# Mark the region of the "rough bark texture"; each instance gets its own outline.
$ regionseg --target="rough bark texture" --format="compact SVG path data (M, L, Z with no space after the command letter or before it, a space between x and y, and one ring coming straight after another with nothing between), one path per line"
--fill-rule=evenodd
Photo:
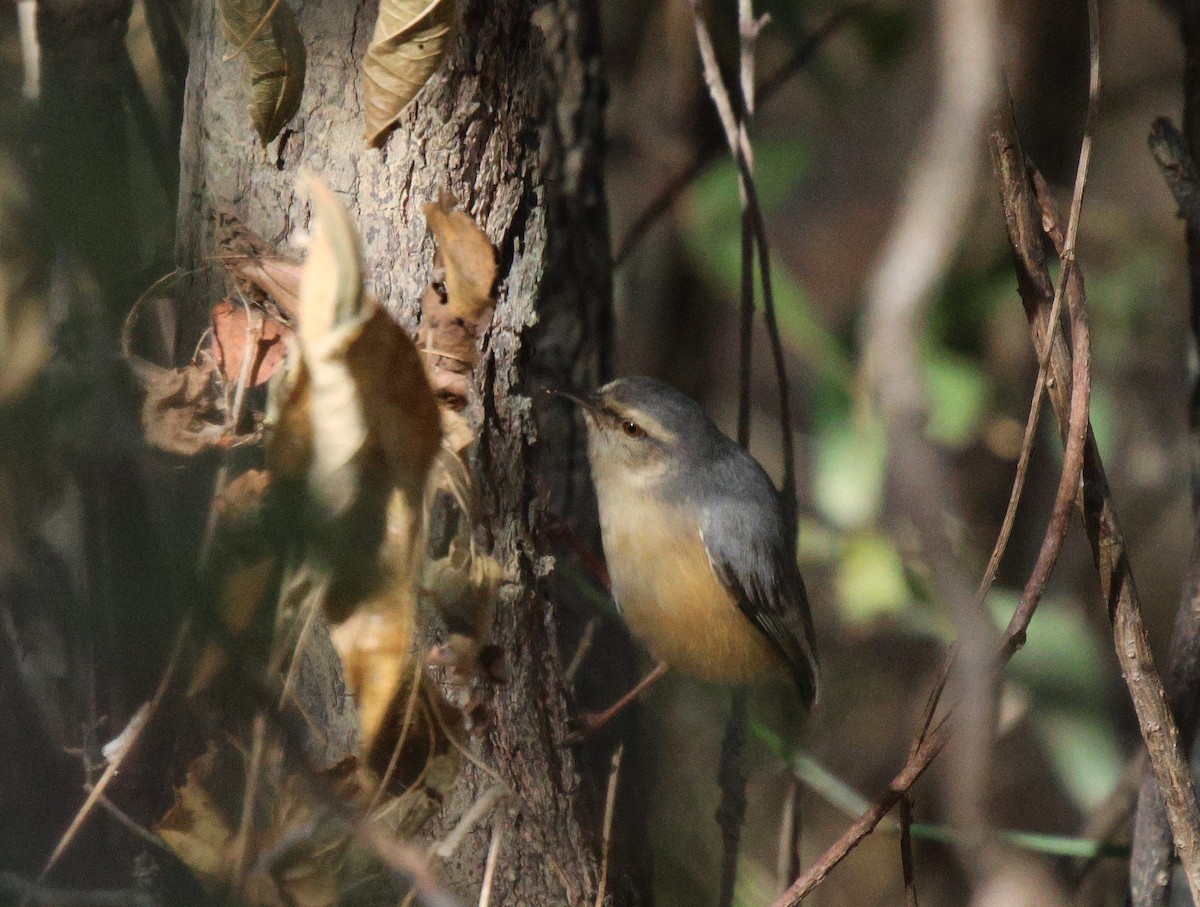
M529 0L473 0L464 4L462 35L439 71L407 110L381 152L364 143L359 62L371 35L378 2L293 2L309 55L302 109L265 154L246 115L243 63L220 61L227 51L212 2L199 3L193 25L181 155L179 265L201 269L213 249L214 207L231 202L248 226L275 243L294 243L309 224L308 200L295 187L301 167L320 175L349 207L363 236L370 287L405 326L415 328L421 288L429 281L434 249L420 208L444 189L450 189L500 248L501 274L496 315L475 378L482 431L473 460L485 513L486 543L518 585L509 586L497 610L494 641L504 650L508 678L494 699L495 724L481 744L480 757L497 771L514 793L505 811L484 822L440 873L465 901L474 902L493 820L505 822L505 835L492 904L556 905L592 903L599 875L598 814L573 752L557 745L568 721L559 654L559 608L551 601L548 562L535 534L541 502L579 507L578 445L570 415L561 411L540 420L541 444L534 450L533 377L591 383L603 372L609 313L607 225L600 172L602 87L595 0L550 0L535 7ZM200 269L192 285L193 329L223 292L221 274ZM632 901L634 885L610 867L611 904ZM461 811L489 781L470 777L446 812Z

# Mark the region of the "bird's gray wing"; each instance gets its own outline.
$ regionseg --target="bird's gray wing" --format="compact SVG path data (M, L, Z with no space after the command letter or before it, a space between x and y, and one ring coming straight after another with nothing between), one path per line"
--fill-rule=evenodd
M811 618L805 587L790 546L785 540L782 522L777 513L746 506L745 502L728 501L707 509L701 529L701 537L716 577L730 593L741 610L782 655L807 707L818 699L820 683Z

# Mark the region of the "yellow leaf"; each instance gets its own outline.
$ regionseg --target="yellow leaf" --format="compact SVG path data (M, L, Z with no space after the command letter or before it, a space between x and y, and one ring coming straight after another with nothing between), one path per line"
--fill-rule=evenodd
M459 27L457 0L382 0L374 32L363 64L366 137L371 146L381 145L403 110L434 73Z

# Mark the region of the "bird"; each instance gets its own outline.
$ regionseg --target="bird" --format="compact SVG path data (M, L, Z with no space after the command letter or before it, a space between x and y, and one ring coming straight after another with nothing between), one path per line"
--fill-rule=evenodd
M813 627L805 585L795 559L793 536L780 494L759 462L720 430L697 402L668 384L648 376L617 378L589 394L553 391L579 405L587 428L587 453L598 505L600 532L614 600L629 629L657 661L657 667L605 712L588 714L581 722L587 734L599 729L671 668L699 679L730 685L747 685L786 673L793 681L807 710L820 696L820 678Z

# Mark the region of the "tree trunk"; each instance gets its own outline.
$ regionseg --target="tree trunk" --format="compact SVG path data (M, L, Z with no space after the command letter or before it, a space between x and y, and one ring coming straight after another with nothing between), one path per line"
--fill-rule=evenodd
M531 0L471 0L464 4L462 34L430 83L420 92L380 151L365 143L359 64L371 35L378 2L307 2L295 9L309 57L301 110L265 155L247 114L244 61L222 62L228 51L213 3L196 4L183 126L178 254L181 269L203 268L212 253L216 205L232 204L249 227L278 245L294 243L308 226L309 206L295 184L302 168L320 175L347 205L363 237L370 288L407 328L416 328L421 290L429 282L434 254L421 206L449 189L499 248L501 271L496 312L475 377L482 428L473 461L484 512L485 542L517 585L508 587L497 607L493 641L503 649L507 679L494 696L495 721L480 747L480 758L499 773L514 794L506 812L482 823L439 874L467 902L475 902L492 821L504 821L506 834L492 897L494 905L592 904L599 880L602 785L584 783L575 753L558 745L567 723L558 634L562 606L553 601L536 524L540 501L550 500L568 520L587 499L576 466L581 460L576 429L565 411L533 423L533 377L593 384L605 371L610 299L607 223L601 178L602 94L596 0L551 0L535 8ZM193 329L223 292L219 272L199 270L192 286ZM490 781L479 773L466 778L446 812L460 813ZM610 866L610 902L629 902L634 887Z

